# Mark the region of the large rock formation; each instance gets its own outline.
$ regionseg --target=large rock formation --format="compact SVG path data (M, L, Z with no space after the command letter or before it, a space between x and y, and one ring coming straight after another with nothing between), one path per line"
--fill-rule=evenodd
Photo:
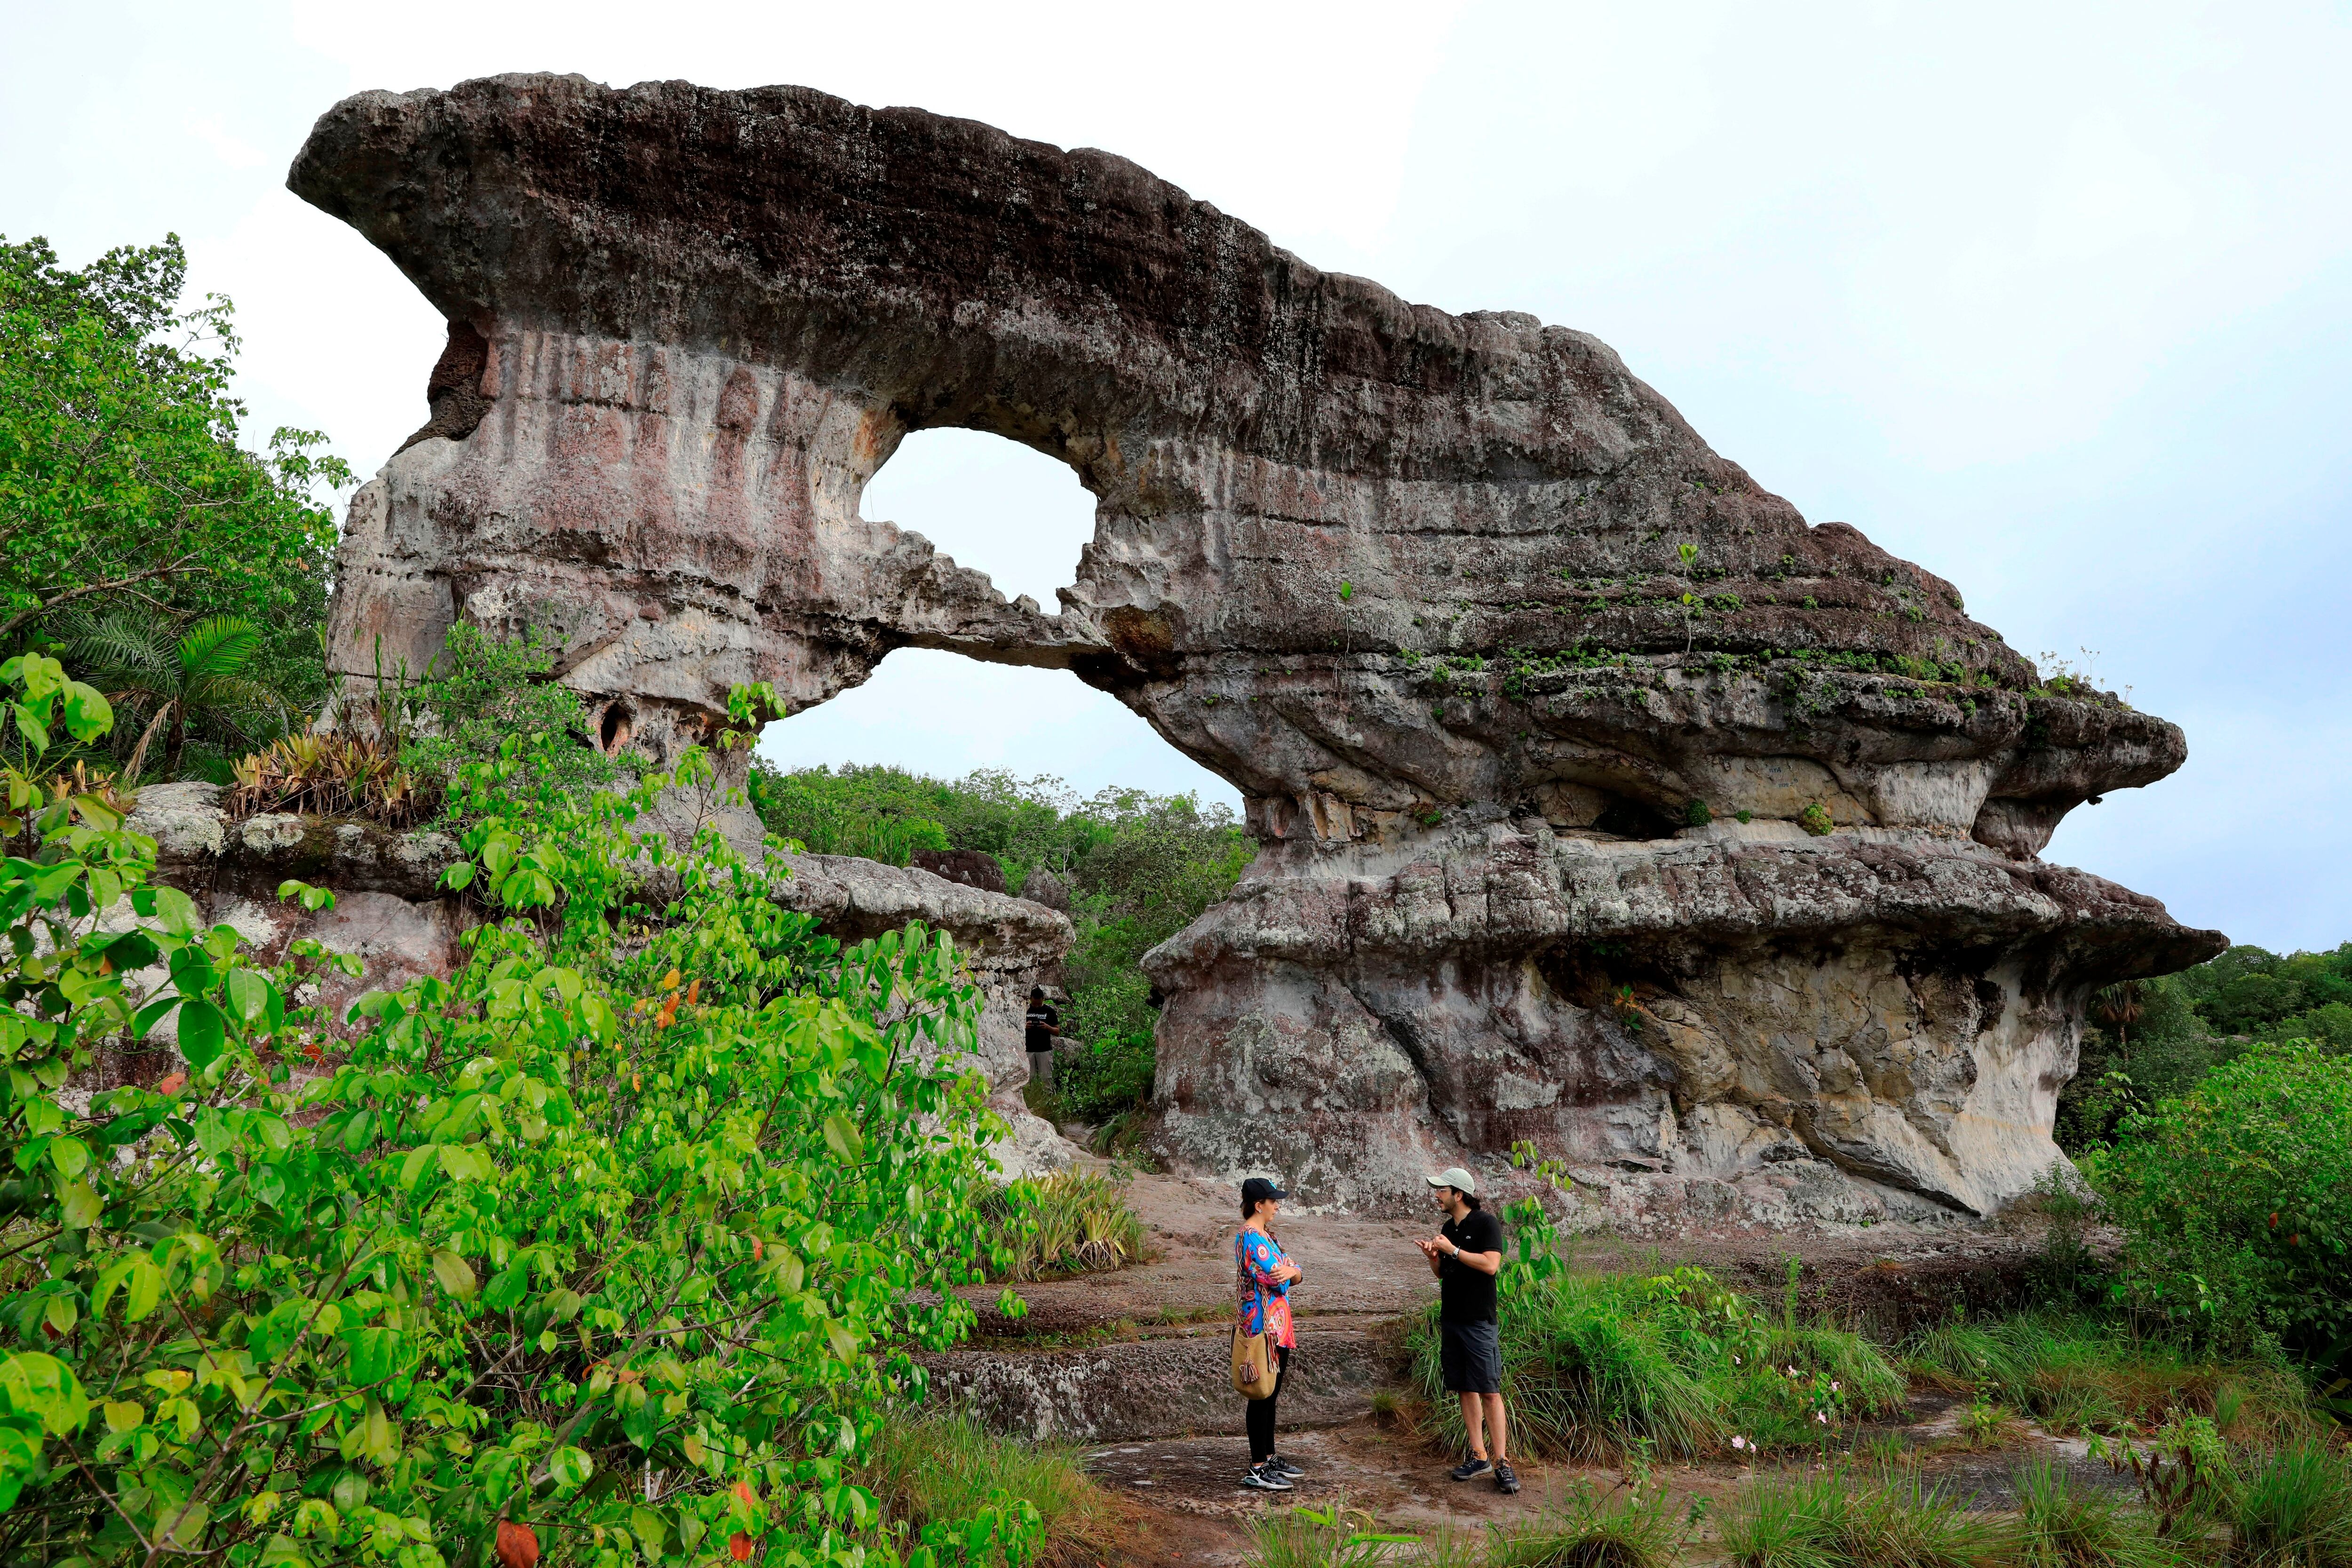
M802 88L745 91L511 75L436 92L354 96L320 119L289 184L384 249L451 322L427 387L433 417L353 503L332 634L344 669L425 664L453 619L559 628L607 741L665 750L713 731L732 682L768 679L798 708L834 697L901 646L1074 669L1241 789L1265 850L1238 895L1152 957L1162 991L1160 1139L1170 1154L1215 1173L1276 1166L1320 1199L1373 1202L1409 1194L1423 1164L1496 1153L1516 1139L1705 1205L1803 1190L1808 1212L1995 1208L2058 1158L2047 1132L2093 986L2188 964L2221 945L2136 895L2035 858L2065 810L2178 767L2180 731L2080 686L2048 687L1943 581L1759 489L1593 337L1507 311L1454 316L1305 264L1246 226L1107 153L1058 150L913 110L868 110ZM863 486L914 428L988 429L1066 461L1099 500L1096 535L1053 616L858 510Z

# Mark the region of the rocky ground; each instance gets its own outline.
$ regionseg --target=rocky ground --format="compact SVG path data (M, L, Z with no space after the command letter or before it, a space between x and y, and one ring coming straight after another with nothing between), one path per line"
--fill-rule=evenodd
M994 1290L973 1292L982 1328L968 1348L931 1363L993 1425L1068 1446L1123 1510L1121 1564L1234 1564L1244 1560L1251 1522L1271 1508L1341 1503L1398 1531L1421 1533L1532 1518L1585 1488L1602 1495L1629 1483L1624 1470L1564 1464L1522 1464L1523 1493L1505 1499L1486 1484L1453 1485L1444 1472L1457 1458L1423 1436L1399 1361L1404 1318L1435 1300L1435 1285L1410 1241L1426 1228L1406 1221L1333 1214L1288 1213L1278 1225L1285 1244L1307 1273L1297 1291L1300 1344L1292 1389L1285 1394L1282 1448L1309 1471L1289 1497L1270 1497L1243 1489L1242 1406L1223 1381L1233 1282L1229 1243L1238 1219L1230 1191L1196 1179L1145 1174L1133 1181L1129 1199L1150 1231L1149 1260L1120 1272L1025 1286L1028 1316L1011 1321L993 1310ZM1896 1331L1959 1304L1997 1305L2019 1289L2040 1249L2036 1224L2021 1218L2003 1226L1885 1226L1805 1234L1722 1231L1652 1243L1589 1236L1574 1243L1577 1267L1638 1269L1696 1263L1747 1289L1778 1300L1791 1254L1801 1258L1800 1292L1805 1310ZM1964 1405L1922 1390L1903 1419L1862 1433L1864 1447L1908 1451L1927 1478L1988 1509L2010 1505L2010 1474L2021 1461L2047 1457L2103 1485L2116 1479L2079 1444L2013 1423L1980 1445L1967 1429ZM1704 1518L1757 1479L1755 1468L1707 1462L1659 1472L1679 1512L1696 1504Z

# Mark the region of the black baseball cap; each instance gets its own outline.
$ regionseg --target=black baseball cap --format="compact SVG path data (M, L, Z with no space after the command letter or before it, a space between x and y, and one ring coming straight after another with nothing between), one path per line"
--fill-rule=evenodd
M1241 1195L1244 1203L1251 1207L1263 1201L1286 1199L1291 1194L1286 1190L1276 1186L1272 1181L1260 1177L1253 1177L1244 1181L1241 1188Z

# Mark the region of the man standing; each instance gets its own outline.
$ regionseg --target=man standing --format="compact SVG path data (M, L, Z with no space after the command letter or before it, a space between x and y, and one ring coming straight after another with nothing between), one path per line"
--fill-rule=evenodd
M1521 1486L1507 1459L1507 1426L1501 1389L1502 1367L1496 1307L1496 1279L1502 1263L1504 1238L1499 1220L1482 1209L1472 1173L1456 1166L1427 1178L1446 1217L1434 1239L1416 1242L1441 1283L1441 1358L1444 1386L1459 1396L1470 1457L1449 1473L1458 1482L1491 1472L1500 1492L1517 1494Z
M1028 1054L1050 1053L1060 1032L1058 1012L1051 1004L1043 985L1032 986L1025 1018L1025 1047Z

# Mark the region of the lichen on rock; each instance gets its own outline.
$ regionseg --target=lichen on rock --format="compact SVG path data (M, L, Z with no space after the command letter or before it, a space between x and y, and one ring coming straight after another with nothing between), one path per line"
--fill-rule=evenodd
M1940 578L1761 489L1592 336L1509 311L1450 314L1300 261L1252 227L1111 154L1024 142L984 125L783 87L741 91L510 75L433 92L359 94L320 118L289 184L384 249L452 324L423 430L353 501L331 637L340 668L424 668L453 621L556 629L602 733L662 756L719 728L731 684L767 680L797 710L837 695L905 646L1075 671L1241 790L1264 852L1240 891L1150 961L1163 993L1158 1140L1170 1157L1227 1174L1273 1164L1317 1202L1408 1200L1422 1164L1495 1161L1513 1142L1704 1204L1802 1159L1841 1174L1824 1214L1884 1203L1987 1213L2057 1161L2049 1121L2091 988L2218 951L2151 902L2036 858L2067 809L2171 773L2186 756L2179 729L2072 682L2047 683ZM1096 535L1050 616L859 507L865 485L910 430L950 425L992 431L1066 461L1097 500Z

